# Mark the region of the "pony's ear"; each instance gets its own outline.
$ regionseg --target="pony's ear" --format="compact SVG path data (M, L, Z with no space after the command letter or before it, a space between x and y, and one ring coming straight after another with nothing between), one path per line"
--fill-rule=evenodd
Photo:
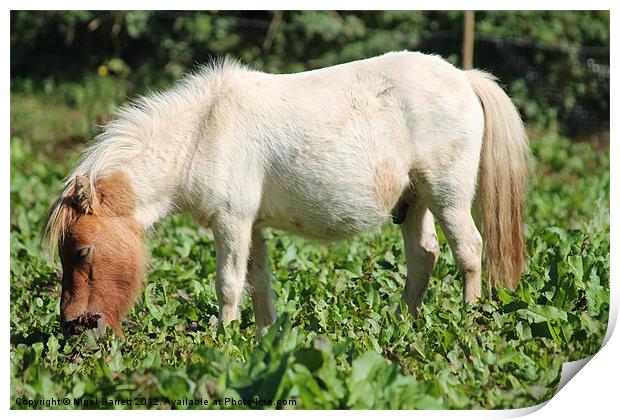
M97 198L92 189L91 184L88 178L81 175L77 175L75 179L75 187L73 197L74 202L79 210L80 210L85 214L92 214L96 206L96 202Z

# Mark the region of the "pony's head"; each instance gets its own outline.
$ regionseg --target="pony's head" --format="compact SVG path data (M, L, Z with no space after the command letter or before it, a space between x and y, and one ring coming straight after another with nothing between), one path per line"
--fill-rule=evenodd
M57 245L62 267L62 289L60 311L61 328L66 335L77 335L86 329L95 328L101 335L109 325L117 334L122 335L121 320L140 290L141 281L144 275L145 262L142 227L133 216L135 205L134 193L123 172L118 171L93 183L85 176L77 176L67 184L62 195L52 206L45 224L45 235L52 249Z

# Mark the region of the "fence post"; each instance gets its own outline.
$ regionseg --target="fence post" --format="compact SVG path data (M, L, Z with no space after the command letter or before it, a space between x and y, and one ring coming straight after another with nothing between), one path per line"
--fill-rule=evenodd
M463 66L464 69L469 69L473 68L473 60L474 38L474 11L465 11L464 14L463 46L462 48Z

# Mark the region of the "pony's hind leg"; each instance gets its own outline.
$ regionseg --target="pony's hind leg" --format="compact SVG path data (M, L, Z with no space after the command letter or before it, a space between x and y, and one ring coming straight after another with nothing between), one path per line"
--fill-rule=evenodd
M452 164L434 168L429 172L427 177L418 183L421 191L447 239L463 280L463 288L464 300L468 303L474 303L481 295L481 274L482 238L475 224L471 213L471 209L476 189L476 182L478 162L477 155L480 150L471 146L477 145L473 140L462 145L461 156L452 156L456 160Z
M465 303L473 304L481 295L481 273L482 239L471 215L470 204L464 205L457 207L445 207L439 208L436 214L441 227L447 239L463 279L463 291Z
M268 262L265 244L261 230L256 228L252 234L252 241L247 275L248 283L250 290L255 318L258 338L262 337L268 327L275 322L276 315L273 303L273 292L271 288L271 274L268 267Z
M241 298L244 289L250 248L252 229L252 221L224 215L218 216L212 225L216 248L217 271L216 276L216 290L219 306L219 322L226 325L233 320L238 320L240 316L239 305Z
M425 205L417 200L407 210L404 222L400 225L405 247L407 271L407 278L402 297L408 307L409 312L415 317L419 306L428 286L430 277L439 253L439 246L435 230L434 217Z

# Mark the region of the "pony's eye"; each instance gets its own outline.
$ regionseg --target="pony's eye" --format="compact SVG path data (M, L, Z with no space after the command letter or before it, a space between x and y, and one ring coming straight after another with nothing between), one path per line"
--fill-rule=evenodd
M82 259L84 259L90 255L92 251L92 248L90 247L84 247L77 251L77 255L76 253L77 258Z

